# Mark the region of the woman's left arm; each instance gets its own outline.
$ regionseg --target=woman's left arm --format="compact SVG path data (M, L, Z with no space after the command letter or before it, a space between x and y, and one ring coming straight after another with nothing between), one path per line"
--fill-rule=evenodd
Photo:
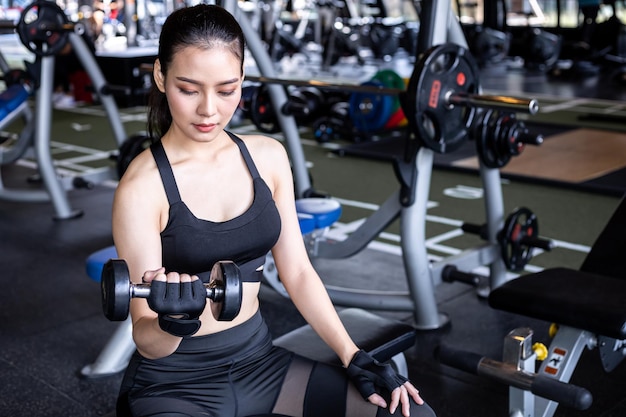
M342 323L321 279L311 264L300 229L295 206L294 186L291 169L287 155L282 145L272 139L271 151L262 157L264 170L263 174L273 192L273 197L279 211L282 225L280 237L272 251L279 275L292 301L304 318L322 339L326 343L334 350L349 373L358 380L361 372L369 372L352 361L363 357L358 347L351 338ZM403 415L408 416L410 398L418 404L423 403L417 389L405 379L397 380L394 372L392 385L396 386L392 393L389 408L392 413L401 405ZM366 398L378 406L387 407L387 403L379 394L374 392ZM364 388L357 386L364 396L369 387ZM371 369L373 364L366 364Z
M274 140L274 144L270 145L271 152L263 152L262 160L266 163L258 164L265 168L263 174L273 193L274 200L280 214L282 227L279 239L272 251L281 280L295 305L304 318L327 344L336 352L344 366L346 367L359 349L351 339L340 320L324 286L319 276L311 264L300 229L295 206L294 188L291 170L287 155L282 146Z

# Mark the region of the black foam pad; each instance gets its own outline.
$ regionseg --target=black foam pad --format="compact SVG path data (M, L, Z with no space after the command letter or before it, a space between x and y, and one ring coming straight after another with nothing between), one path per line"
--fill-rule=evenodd
M493 290L489 296L489 304L494 308L532 317L618 339L626 339L626 308L624 308L626 297L626 280L564 268L551 268L540 272L521 276L508 282Z
M358 308L349 308L339 312L339 316L351 337L360 348L368 352L380 362L387 362L394 356L412 347L416 340L416 331L412 326L397 320L385 318ZM274 344L295 352L302 356L321 362L341 365L335 352L327 346L309 325L305 325L286 334L274 340Z

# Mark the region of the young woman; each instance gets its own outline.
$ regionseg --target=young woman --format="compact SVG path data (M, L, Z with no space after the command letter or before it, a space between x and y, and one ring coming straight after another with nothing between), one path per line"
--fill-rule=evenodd
M202 4L172 12L162 29L149 112L149 132L159 140L130 164L116 191L113 212L113 234L119 256L127 261L132 278L152 283L149 299L132 298L133 337L138 348L125 374L118 404L118 417L129 411L134 416L249 416L270 414L322 417L321 410L332 409L336 416L377 416L393 414L398 407L404 416L435 416L412 384L388 367L378 364L356 346L343 327L321 281L309 261L298 225L290 166L285 150L277 140L262 136L237 137L224 130L239 104L243 77L244 36L236 20L220 6ZM272 345L271 337L259 311L258 295L265 256L271 249L282 280L298 310L340 358L345 368L315 363ZM231 321L215 321L201 285L216 261L231 260L241 268L243 295L240 313Z

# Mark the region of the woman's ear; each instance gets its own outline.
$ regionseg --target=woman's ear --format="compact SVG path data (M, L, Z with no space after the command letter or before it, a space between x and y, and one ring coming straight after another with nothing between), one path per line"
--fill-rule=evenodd
M165 78L161 70L161 66L160 61L159 59L156 59L153 68L153 75L154 81L158 89L163 93L165 93Z

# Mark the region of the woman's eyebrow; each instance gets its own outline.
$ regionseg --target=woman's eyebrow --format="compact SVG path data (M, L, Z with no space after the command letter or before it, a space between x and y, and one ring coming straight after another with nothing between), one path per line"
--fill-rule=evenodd
M185 82L196 85L203 85L203 83L197 80L196 80L181 76L179 76L175 78L180 81ZM239 81L239 78L234 78L232 79L231 79L219 82L217 85L224 85L231 84L235 83Z

